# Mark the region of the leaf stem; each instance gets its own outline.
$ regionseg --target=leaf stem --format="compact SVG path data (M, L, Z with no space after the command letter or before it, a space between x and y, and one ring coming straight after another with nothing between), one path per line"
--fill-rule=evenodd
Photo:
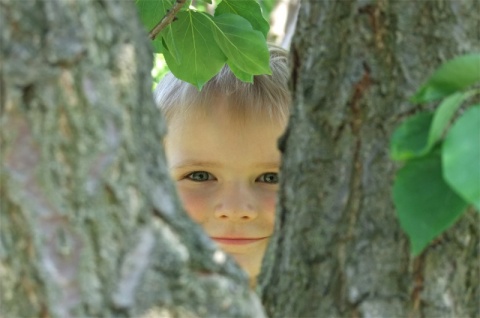
M186 0L176 0L175 4L174 5L165 15L159 22L149 33L149 39L154 40L159 33L168 25L174 20L175 16L178 12L184 5L186 2Z

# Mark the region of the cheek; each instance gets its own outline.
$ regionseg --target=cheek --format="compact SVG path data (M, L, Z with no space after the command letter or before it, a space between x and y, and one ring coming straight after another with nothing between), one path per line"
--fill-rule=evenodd
M275 212L277 197L277 192L273 191L267 191L263 192L260 198L261 205L261 209L266 217L267 221L273 226L273 225L275 218Z
M208 198L204 193L200 193L197 191L192 191L191 189L187 189L183 187L177 187L179 195L184 207L191 218L198 223L201 223L206 220L208 211L209 202Z

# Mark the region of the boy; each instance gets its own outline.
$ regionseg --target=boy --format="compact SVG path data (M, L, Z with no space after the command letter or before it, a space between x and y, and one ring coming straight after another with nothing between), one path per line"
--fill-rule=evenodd
M194 86L177 79L170 73L157 85L154 93L156 102L167 120L168 133L165 139L165 149L170 171L186 211L224 251L232 255L249 276L251 285L254 286L269 239L273 232L280 156L277 146L277 140L285 128L289 112L290 100L288 81L287 53L282 49L270 46L270 63L272 75L255 76L253 84L244 83L237 79L227 66L204 86L200 93Z

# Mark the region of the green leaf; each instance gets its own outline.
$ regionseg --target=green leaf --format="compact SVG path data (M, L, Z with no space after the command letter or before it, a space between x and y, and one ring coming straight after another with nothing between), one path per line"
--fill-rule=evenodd
M227 59L215 40L212 28L212 21L203 13L189 10L177 13L177 20L171 25L172 29L172 38L178 51L179 56L178 63L169 51L165 51L164 55L168 66L174 75L178 78L194 85L199 89L210 79L219 72L224 65Z
M433 114L429 112L423 112L425 113L420 113L413 116L404 121L395 131L392 137L391 142L390 151L392 159L400 161L422 156L425 155L427 147L430 127L433 118Z
M246 73L253 75L266 74L271 74L269 63L269 53L266 41L262 34L258 31L253 30L249 22L242 17L232 14L226 13L213 18L215 34L215 39L218 44L228 59L228 63L231 67L233 72L237 75L242 76Z
M263 0L258 2L261 8L262 12L263 15L267 22L268 20L269 22L271 12L272 12L274 8L277 3L277 0Z
M438 107L435 112L432 123L430 129L428 141L428 147L427 151L431 149L434 145L442 136L446 128L450 122L452 118L455 113L465 100L469 98L474 95L474 92L467 92L465 93L456 93L444 99Z
M145 27L148 33L156 24L158 24L161 19L165 16L166 12L173 6L173 0L136 0L135 4L137 8L141 22Z
M447 134L442 150L443 173L446 181L463 199L472 204L480 211L480 105L475 105L464 113L454 124Z
M416 93L412 98L413 103L423 103L442 98L451 94L462 90L480 81L480 54L468 54L456 58L445 63L439 67L429 79Z
M268 21L263 17L261 8L258 2L254 0L224 0L220 2L215 10L215 17L227 13L235 14L240 16L246 19L252 25L253 29L261 32L266 40L266 38L270 27Z
M243 71L237 68L236 68L235 64L231 63L230 64L227 60L227 63L230 69L234 74L236 77L242 81L249 83L253 83L253 75L249 73Z
M436 237L452 225L459 217L467 207L467 203L454 192L451 189L445 182L442 176L441 160L438 151L435 151L422 158L411 160L401 169L397 172L393 190L394 201L401 227L407 234L411 243L412 254L417 255Z
M154 53L156 53L163 54L165 50L165 46L164 46L162 37L158 37L153 41L152 42Z
M139 15L141 21L147 31L150 32L161 20L165 15L167 11L172 8L173 4L173 0L136 0L136 5ZM154 53L163 53L165 49L161 36L157 36L152 42ZM167 26L163 32L170 29L170 26Z
M176 44L177 40L174 38L172 26L170 23L165 29L160 32L160 36L157 37L154 42L158 39L160 38L163 46L168 52L173 59L178 65L180 62L180 53ZM164 51L161 52L164 53Z

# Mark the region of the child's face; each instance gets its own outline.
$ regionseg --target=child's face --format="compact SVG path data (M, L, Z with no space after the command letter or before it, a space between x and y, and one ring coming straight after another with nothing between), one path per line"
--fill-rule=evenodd
M225 105L219 107L206 116L191 116L187 118L177 116L170 120L168 134L165 144L167 157L171 174L175 181L184 206L191 217L202 226L206 233L226 252L232 255L252 279L259 273L262 259L269 239L273 232L280 156L276 143L284 128L283 124L273 123L268 119L255 117L241 123L236 122L223 110Z

